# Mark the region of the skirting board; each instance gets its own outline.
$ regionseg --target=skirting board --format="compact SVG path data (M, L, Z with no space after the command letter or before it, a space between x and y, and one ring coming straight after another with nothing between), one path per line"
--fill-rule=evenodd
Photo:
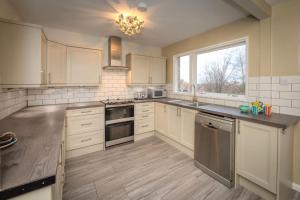
M79 156L90 153L98 151L100 151L104 150L104 144L97 144L92 146L76 149L68 151L67 150L66 156L67 154L66 158L68 159Z
M292 189L298 192L300 192L300 185L295 183L292 183Z
M154 131L150 131L152 132L148 132L140 134L136 134L134 137L134 141L138 141L145 138L149 137L154 136Z
M164 141L169 144L173 146L179 150L186 154L193 159L194 159L194 151L171 139L163 135L156 131L155 132L155 136L156 136Z

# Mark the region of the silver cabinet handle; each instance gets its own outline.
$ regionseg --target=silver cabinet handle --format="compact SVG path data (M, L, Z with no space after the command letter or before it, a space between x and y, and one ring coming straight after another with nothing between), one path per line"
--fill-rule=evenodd
M142 127L144 128L150 126L148 125L143 125Z
M147 115L143 115L142 118L147 118L149 116Z
M151 110L144 110L141 112L149 112Z
M86 124L81 124L81 126L88 126L93 124L91 123L84 123Z
M238 131L237 131L239 135L240 133L240 120L238 120Z
M82 142L87 142L92 140L92 138L87 138L89 139L84 139L80 141Z

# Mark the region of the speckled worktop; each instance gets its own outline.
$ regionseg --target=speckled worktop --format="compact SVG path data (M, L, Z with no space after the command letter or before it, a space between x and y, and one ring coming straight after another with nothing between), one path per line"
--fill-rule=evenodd
M271 126L284 129L297 123L300 119L300 117L296 116L281 114L276 113L272 113L271 117L268 117L262 114L257 115L259 116L254 116L250 113L246 114L240 112L239 108L230 107L226 106L212 104L204 103L200 103L198 107L195 105L191 103L193 102L186 100L181 100L169 98L160 98L162 99L158 99L152 100L153 99L138 100L134 101L137 103L142 102L148 102L153 101L167 104L186 108L193 109L203 112L224 116L236 119L240 119L248 121L254 122Z
M64 123L65 111L68 109L76 109L83 108L105 106L100 102L93 102L89 103L83 103L56 105L30 107L23 109L0 121L0 133L11 131L15 132L19 141L14 145L12 147L0 150L1 158L0 156L1 172L0 199L4 199L18 195L31 190L39 188L40 185L49 185L55 183L56 170L58 163L60 146L62 137Z

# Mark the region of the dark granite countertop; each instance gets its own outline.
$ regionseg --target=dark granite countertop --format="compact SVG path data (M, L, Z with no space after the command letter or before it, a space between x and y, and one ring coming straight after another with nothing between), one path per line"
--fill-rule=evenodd
M104 104L100 102L91 102L89 103L84 103L53 105L29 107L17 112L6 118L0 121L0 133L11 131L16 133L18 141L16 144L9 148L0 150L0 199L4 199L18 195L44 186L54 184L55 182L56 169L58 164L60 145L62 140L65 112L68 109L74 109L94 107L104 106Z
M94 101L96 102L84 102L80 103L64 104L68 107L65 108L68 110L81 109L85 108L98 107L104 107L105 105L105 104L99 101Z
M195 105L191 105L192 101L182 100L175 101L178 99L165 98L161 98L163 99L157 99L153 101L158 102L165 103L171 105L178 106L186 108L198 110L199 111L213 114L220 115L232 118L245 120L271 126L273 127L282 128L284 129L290 126L295 125L299 120L300 122L300 118L299 116L295 116L282 114L274 113L269 117L266 116L262 114L257 115L259 116L254 116L250 113L246 114L240 112L239 108L230 107L226 106L211 104L205 103L201 103L198 107Z

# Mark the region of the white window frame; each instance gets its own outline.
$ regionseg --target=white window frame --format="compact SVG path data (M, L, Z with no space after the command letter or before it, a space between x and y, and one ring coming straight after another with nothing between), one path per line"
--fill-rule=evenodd
M194 50L174 55L173 58L173 93L176 94L181 95L192 96L193 95L193 91L187 92L179 92L178 89L178 66L179 68L178 58L182 56L190 55L190 78L191 84L196 84L197 82L197 55L200 53L210 52L215 50L227 48L231 46L233 47L238 45L240 43L245 43L246 47L246 66L245 95L234 95L230 94L212 93L205 92L201 93L196 93L196 96L199 97L213 98L222 99L233 99L246 100L248 95L248 85L249 59L248 61L249 55L249 41L248 37L244 37L242 38L225 42Z

